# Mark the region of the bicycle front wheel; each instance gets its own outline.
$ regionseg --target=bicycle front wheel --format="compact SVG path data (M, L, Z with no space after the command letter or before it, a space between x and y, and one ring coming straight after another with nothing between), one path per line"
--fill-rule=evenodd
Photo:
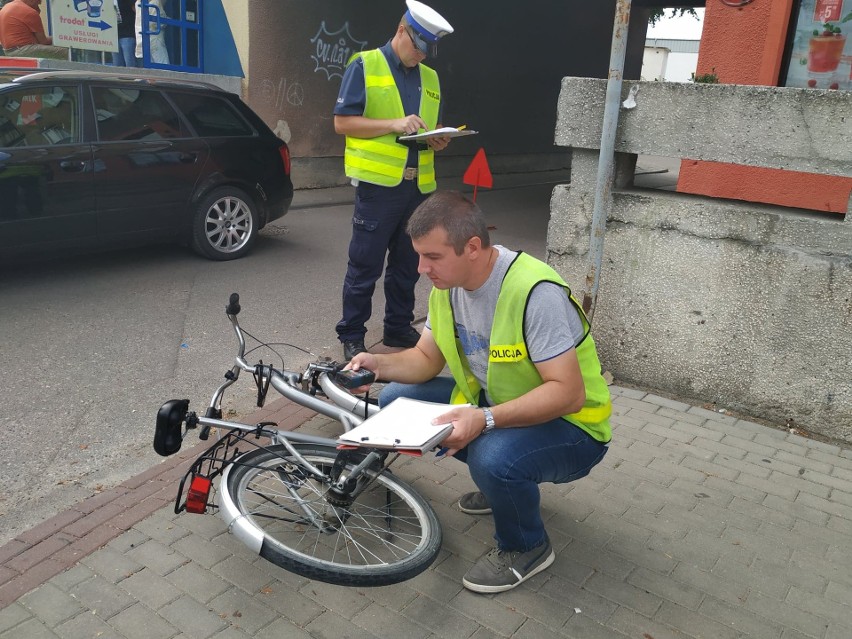
M330 490L330 483L311 476L283 446L277 445L245 454L223 472L219 493L220 509L231 531L265 559L287 570L309 578L338 585L357 586L381 586L400 582L418 575L432 564L440 548L442 532L434 510L413 488L387 471L368 470L355 500L344 499ZM322 445L293 443L298 452L329 477L339 451ZM346 473L355 466L346 464Z

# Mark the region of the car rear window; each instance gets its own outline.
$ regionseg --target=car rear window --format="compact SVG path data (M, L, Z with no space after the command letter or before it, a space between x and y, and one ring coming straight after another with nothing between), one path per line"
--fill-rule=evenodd
M236 137L251 136L255 133L252 128L228 101L217 97L183 93L169 93L171 97L195 129L198 135L204 137Z
M114 141L168 139L191 137L191 133L187 129L176 111L159 91L133 88L92 86L92 94L95 106L98 132L98 139L103 142Z
M3 92L0 96L0 147L27 146L44 146L60 144L79 143L80 139L78 100L78 91L76 87L62 86L42 86Z

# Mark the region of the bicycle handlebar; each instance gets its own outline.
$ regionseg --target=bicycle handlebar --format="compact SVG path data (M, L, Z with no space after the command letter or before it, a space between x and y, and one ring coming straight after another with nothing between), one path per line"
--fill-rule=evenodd
M226 379L215 392L209 406L213 409L219 409L224 391L237 380L241 371L255 374L260 370L270 378L271 384L279 394L301 405L338 420L348 430L368 416L378 410L377 406L369 405L365 400L353 395L346 390L374 381L374 375L369 371L364 371L354 379L346 379L346 372L340 371L340 365L333 362L317 362L310 364L306 372L301 374L292 371L278 370L268 365L261 365L259 369L245 360L246 340L237 316L241 311L239 293L232 293L225 309L238 341L238 350L234 361L234 365L226 375ZM308 377L316 374L316 379L323 392L333 405L313 396L304 386Z

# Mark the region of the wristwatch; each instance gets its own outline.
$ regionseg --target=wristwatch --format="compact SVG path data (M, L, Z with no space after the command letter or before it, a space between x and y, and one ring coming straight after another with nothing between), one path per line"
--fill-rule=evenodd
M483 407L482 410L484 414L486 424L483 432L487 432L495 428L496 424L491 410L489 407Z

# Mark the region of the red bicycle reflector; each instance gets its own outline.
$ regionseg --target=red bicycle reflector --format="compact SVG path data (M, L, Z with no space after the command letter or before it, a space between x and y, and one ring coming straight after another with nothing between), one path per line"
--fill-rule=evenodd
M211 485L211 479L199 476L194 476L188 491L186 503L186 509L188 513L202 514L206 512L207 503Z

